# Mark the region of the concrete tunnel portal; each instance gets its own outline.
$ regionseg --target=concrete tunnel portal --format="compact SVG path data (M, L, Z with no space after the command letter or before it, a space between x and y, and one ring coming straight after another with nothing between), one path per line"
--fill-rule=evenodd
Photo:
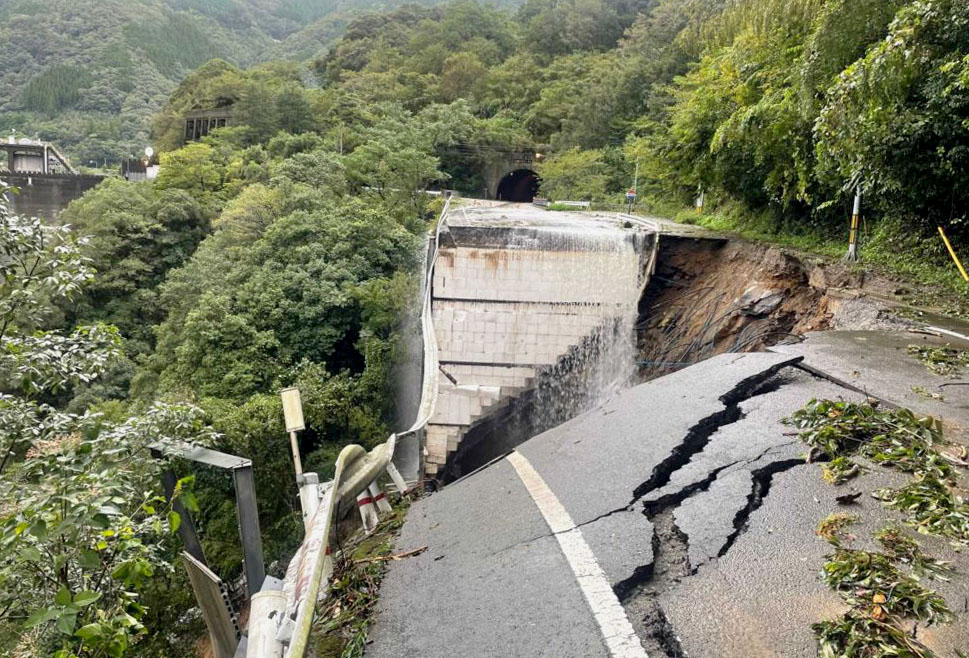
M529 169L517 169L505 175L500 181L497 188L496 199L506 201L531 203L538 194L541 179L535 172Z

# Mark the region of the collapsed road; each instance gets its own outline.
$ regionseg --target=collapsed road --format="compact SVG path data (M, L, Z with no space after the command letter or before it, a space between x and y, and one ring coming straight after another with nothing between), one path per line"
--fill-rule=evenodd
M842 613L846 608L840 597L822 583L818 572L831 547L814 534L819 520L841 509L838 499L846 490L821 482L819 465L805 462L806 449L782 419L814 398L863 400L863 392L914 407L928 405L947 420L951 439L960 440L969 417L964 403L909 398L890 374L893 361L914 377L924 377L919 363L899 358L899 345L911 338L873 339L890 332L827 332L770 352L723 354L618 393L599 406L518 446L516 450L413 505L396 544L399 550L428 545L421 555L393 563L383 583L367 657L452 656L815 656L818 648L810 624ZM968 646L969 560L935 537L921 540L932 552L951 562L957 575L948 583L933 583L958 617L953 624L913 630L916 638L942 657ZM868 536L894 514L866 494L855 500L851 510ZM873 468L850 486L863 492L899 484L899 473Z

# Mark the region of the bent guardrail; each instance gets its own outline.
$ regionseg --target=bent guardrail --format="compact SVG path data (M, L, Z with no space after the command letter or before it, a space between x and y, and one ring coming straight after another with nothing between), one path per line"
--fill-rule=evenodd
M332 573L330 554L330 534L344 505L367 492L379 492L378 479L386 472L400 493L408 489L408 481L418 482L422 468L421 433L433 414L438 390L438 369L437 346L431 315L431 284L441 231L450 209L451 197L445 203L435 232L433 249L426 269L421 314L423 350L423 375L421 400L416 419L410 428L399 434L392 434L387 441L368 452L358 445L344 447L337 459L333 481L318 485L314 474L306 474L301 489L301 497L306 500L320 500L315 510L305 510L310 519L304 541L290 562L283 583L267 577L251 608L246 658L303 658L306 652L317 601L325 597L327 581ZM408 451L417 451L416 468L409 468L405 480L394 461L400 442ZM367 496L360 504L369 504L372 498ZM380 503L381 492L372 497Z
M439 375L438 348L434 329L431 304L433 273L439 251L441 230L446 224L453 197L448 197L440 215L433 238L433 249L429 255L425 273L421 317L423 352L422 394L417 416L411 427L391 438L400 443L403 449L402 456L417 456L416 463L412 458L410 464L406 464L404 459L395 459L399 453L395 449L391 450L391 463L395 466L395 470L402 470L403 479L412 484L419 480L423 471L423 450L421 434L433 415L438 394Z

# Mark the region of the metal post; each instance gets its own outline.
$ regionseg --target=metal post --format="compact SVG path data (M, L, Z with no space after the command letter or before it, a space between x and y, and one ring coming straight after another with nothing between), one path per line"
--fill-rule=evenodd
M162 480L163 488L166 498L171 501L173 510L179 514L180 520L178 532L182 539L186 552L203 565L207 564L202 547L195 528L193 520L190 514L178 499L172 500L177 483L177 478L172 470L167 468L162 471Z
M848 251L845 256L845 259L851 261L858 261L857 246L857 236L860 217L861 198L860 191L856 191L854 200L849 239L849 244Z
M938 230L950 255L955 263L964 280L969 282L969 275L966 271L941 226L938 226Z
M251 463L233 468L233 478L236 494L240 536L242 542L247 591L250 597L261 589L266 576L262 549L253 473Z
M388 513L392 511L392 507L386 495L379 484L376 480L369 485L368 490L373 498L374 502L379 513Z
M307 473L303 475L303 482L299 487L299 492L305 530L308 532L319 507L320 501L319 479L317 473Z
M404 494L407 488L407 484L396 467L393 462L389 462L387 466L387 472L393 482L398 489L400 494Z
M372 533L379 522L379 519L374 505L374 501L368 490L361 491L356 497L364 531L368 535Z
M267 581L267 587L252 597L250 610L249 633L250 642L247 647L246 658L283 658L283 645L275 639L275 633L279 620L284 613L286 605L286 596L282 589L282 583L270 577Z
M297 482L301 482L303 472L298 444L296 431L291 431L290 434L291 448L293 456Z

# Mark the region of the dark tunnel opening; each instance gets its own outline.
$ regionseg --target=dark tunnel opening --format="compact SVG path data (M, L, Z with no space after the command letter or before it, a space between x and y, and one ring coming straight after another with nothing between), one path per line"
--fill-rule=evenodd
M530 203L537 196L541 179L535 172L527 169L520 169L512 172L503 177L499 183L496 194L498 200Z

